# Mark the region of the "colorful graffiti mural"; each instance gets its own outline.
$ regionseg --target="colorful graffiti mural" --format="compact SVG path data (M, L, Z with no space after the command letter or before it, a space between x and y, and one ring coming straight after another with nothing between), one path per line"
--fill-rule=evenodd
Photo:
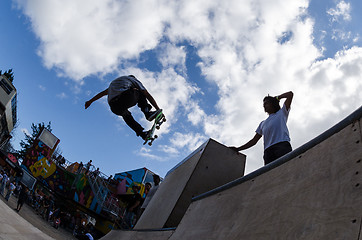
M7 156L7 157L12 163L17 164L18 164L18 160L17 159L12 153L8 153Z
M73 200L78 203L95 212L99 214L100 213L102 209L101 204L99 204L98 200L95 196L91 187L88 179L86 175L84 174L78 174L76 179L74 183L74 191Z
M23 162L22 167L30 174L36 178L39 183L56 193L79 204L74 206L81 211L85 212L90 210L102 216L97 221L97 228L106 233L114 228L114 216L122 216L127 203L127 199L133 194L132 189L134 185L140 186L140 193L143 198L146 198L145 183L152 182L154 173L145 168L138 169L131 171L116 174L113 179L98 175L87 174L83 171L79 171L79 164L76 162L66 166L66 170L62 165L58 165L52 160L52 156L59 141L54 135L47 133L42 133L39 137L34 140L33 146L29 149Z
M55 192L63 194L65 196L71 196L71 187L75 179L74 175L65 171L58 166L52 161L50 160L56 146L52 149L51 149L39 139L35 139L33 146L28 151L26 157L23 162L22 166L43 184L47 187Z
M146 168L142 168L134 170L115 174L114 180L117 182L117 195L124 194L133 194L132 189L132 185L136 185L141 187L139 194L140 193L142 197L145 197L146 193L145 192L145 183L149 182L153 183L153 177L154 173Z
M71 199L91 210L100 213L101 209L96 199L85 174L75 174L60 167L51 160L51 157L59 141L57 140L56 144L52 144L53 148L50 147L38 138L35 139L32 147L28 151L23 163L24 169L31 173L33 176L45 186L58 194L60 194L64 197ZM42 132L41 136L47 135Z

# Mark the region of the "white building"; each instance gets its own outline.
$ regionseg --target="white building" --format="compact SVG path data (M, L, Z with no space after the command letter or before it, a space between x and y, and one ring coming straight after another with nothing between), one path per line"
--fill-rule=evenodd
M0 145L6 141L7 141L11 131L12 131L17 121L17 93L16 89L13 85L7 78L6 76L2 75L0 77Z

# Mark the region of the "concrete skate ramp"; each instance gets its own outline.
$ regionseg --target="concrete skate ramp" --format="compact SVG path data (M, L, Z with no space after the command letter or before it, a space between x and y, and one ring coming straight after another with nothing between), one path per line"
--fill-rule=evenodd
M173 234L174 230L162 229L158 230L153 230L145 231L141 230L137 231L138 230L128 231L114 230L109 233L104 237L103 236L102 240L121 240L119 239L126 240L143 240L147 239L152 240L164 240L169 239L169 237Z
M170 237L157 238L138 231L134 231L138 239L177 240L209 239L278 240L332 240L362 240L361 224L362 212L362 137L361 123L362 108L359 109L332 128L299 148L268 165L239 179L194 198L181 221ZM114 239L129 239L123 237L122 231L112 231ZM159 208L164 207L160 203Z
M23 218L16 212L8 206L0 199L0 239L8 240L11 239L16 239L39 240L47 240L54 239L49 236L31 224Z
M362 145L361 122L362 108L320 136L289 154L251 174L205 194L195 198L175 232L169 239L217 239L270 240L309 239L328 240L332 239L361 240L362 194Z
M211 139L210 139L202 145L185 159L172 169L168 173L135 227L135 229L155 229L177 227L185 213L193 197L201 194L223 185L244 175L245 163L245 155L237 153L225 146Z

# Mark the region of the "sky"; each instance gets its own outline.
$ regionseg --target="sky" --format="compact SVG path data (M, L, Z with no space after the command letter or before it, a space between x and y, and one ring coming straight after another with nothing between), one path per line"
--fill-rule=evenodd
M360 27L362 4L361 0L242 0L153 0L76 0L14 0L0 2L1 9L0 22L1 35L0 42L0 69L5 71L11 68L14 73L14 83L18 93L18 125L14 131L12 142L16 150L20 148L19 143L31 129L31 123L51 122L52 133L60 139L59 149L69 162L87 162L91 159L96 167L108 175L145 167L163 177L171 169L207 140L211 138L227 146L240 146L252 138L259 123L268 117L263 108L262 101L267 94L274 96L289 91L294 93L288 124L293 149L297 148L330 128L360 107L362 100L362 31ZM110 111L106 98L101 98L85 111L83 103L107 87L115 77L134 74L144 85L165 113L167 120L158 132L159 137L150 148L117 116ZM263 166L263 141L259 140L258 145L241 152L247 155L246 174ZM147 130L151 125L136 106L130 111Z

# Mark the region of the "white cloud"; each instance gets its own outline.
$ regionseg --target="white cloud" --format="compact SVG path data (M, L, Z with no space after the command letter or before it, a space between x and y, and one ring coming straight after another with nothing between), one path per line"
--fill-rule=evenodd
M189 150L189 151L193 151L194 150L207 140L207 138L203 135L199 133L184 133L176 132L170 140L170 141L172 145L177 147L178 148L185 148Z
M353 39L353 43L357 43L360 39L359 33L358 35L357 33Z
M179 154L179 152L177 148L172 146L166 145L162 145L158 148L161 149L162 149L163 152L167 153L167 155L172 156L176 156L174 155Z
M64 99L68 98L67 94L63 92L61 93L60 93L56 95L57 97L58 98L63 100Z
M240 145L251 138L260 121L267 117L262 108L262 98L268 94L274 95L291 90L295 93L289 123L293 146L297 147L317 135L360 106L362 101L361 90L362 49L358 47L340 50L333 58L318 60L322 55L323 46L319 49L313 44L315 23L307 14L309 1L261 0L238 0L222 1L194 0L172 1L160 0L151 2L146 0L130 1L73 1L69 0L35 1L15 0L31 20L33 30L42 42L38 52L47 67L58 69L59 73L68 76L81 83L83 77L95 74L115 73L121 64L123 68L118 74L133 74L142 81L164 111L168 120L161 129L161 134L171 136L163 151L175 156L180 149L193 150L210 137L228 145ZM208 98L196 81L188 78L186 64L188 57L184 46L187 42L195 48L200 61L197 65L206 81L217 86L217 103L211 113L202 108L199 100ZM127 60L137 60L142 52L153 49L157 51L157 61L163 69L158 72L151 72L130 64ZM341 0L334 8L329 9L328 13L334 21L351 21L351 5ZM258 144L255 148L248 150L248 169L255 169L262 164L262 144ZM351 33L335 33L336 40L356 35ZM143 149L140 154L152 158L157 156ZM185 125L184 129L175 129L181 123Z
M110 0L94 1L81 0L77 1L68 0L42 1L35 1L15 0L19 7L23 9L26 15L30 18L33 30L42 43L37 53L43 58L46 67L59 69L59 73L73 78L78 81L88 75L93 73L114 71L121 60L137 57L140 52L156 47L163 30L162 18L168 13L158 5L160 1L114 1Z
M190 121L192 125L196 125L195 126L199 125L208 117L206 114L200 107L197 103L198 102L192 101L194 102L189 102L189 104L190 105L186 106L187 116L188 121Z
M174 45L170 44L161 44L161 50L159 54L158 58L163 67L163 68L167 68L174 67L180 74L185 75L186 73L186 65L185 67L186 61L186 53L184 49L186 47L182 46L178 47Z
M38 86L40 90L45 91L46 89L47 88L41 85Z
M341 17L344 21L351 21L351 14L350 16L351 8L350 3L348 3L342 0L336 6L336 8L330 8L327 12L331 17L331 21L333 22L339 22Z
M341 41L345 45L349 43L351 46L357 42L359 38L359 33L353 27L354 23L352 21L352 14L351 16L352 8L351 3L342 0L336 4L336 8L331 8L326 11L329 17L331 30L330 29L332 39L337 42ZM356 13L360 11L357 9L353 9Z
M146 159L156 160L157 161L162 161L160 162L164 161L164 158L161 157L154 154L153 155L151 150L146 148L147 147L142 147L140 151L135 152L135 154L143 157Z
M338 41L339 40L346 41L352 38L356 39L354 38L356 37L352 37L352 32L350 31L347 32L340 29L333 29L332 38L333 39Z
M362 48L354 47L347 50L342 50L337 53L334 58L331 58L320 61L316 61L306 73L303 88L298 88L297 93L302 98L295 101L295 117L293 117L293 126L297 132L296 136L303 136L304 140L315 136L335 124L337 120L341 120L353 111L359 107L362 101L362 97L360 93L362 90L362 85L360 79L362 72ZM298 143L301 144L303 140L299 138ZM308 132L304 131L308 128Z

